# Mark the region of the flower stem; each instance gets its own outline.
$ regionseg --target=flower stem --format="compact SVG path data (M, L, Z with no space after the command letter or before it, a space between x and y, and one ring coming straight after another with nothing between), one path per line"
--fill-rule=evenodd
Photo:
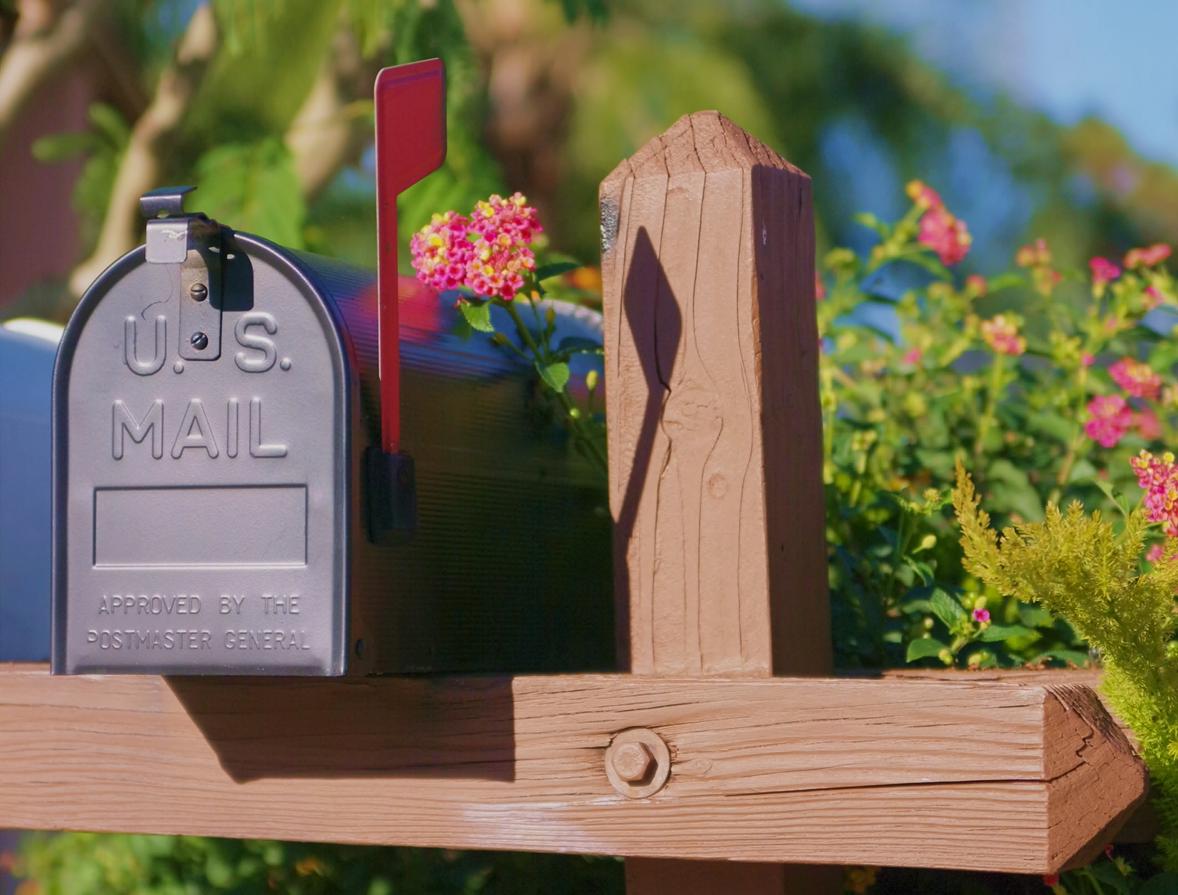
M996 353L991 367L983 413L979 419L973 454L976 465L983 453L985 440L994 422L998 400L1003 384L1003 361L1004 355Z
M606 455L598 441L587 428L582 415L565 388L557 390L545 383L545 387L554 394L563 411L575 438L584 446L595 466L604 477L608 477L608 464ZM495 299L496 304L505 309L512 319L521 339L531 353L535 364L546 365L552 360L546 347L537 342L525 323L513 301Z

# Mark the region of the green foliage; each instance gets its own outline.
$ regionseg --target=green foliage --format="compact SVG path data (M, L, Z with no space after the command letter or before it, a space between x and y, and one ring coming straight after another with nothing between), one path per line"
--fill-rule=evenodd
M876 241L865 256L841 247L827 252L821 262L824 296L817 305L823 340L820 370L826 456L825 471L836 655L842 665L889 666L908 661L989 667L1025 664L1085 664L1088 649L1069 621L983 585L963 568L943 508L956 457L967 457L1002 520L1023 521L1040 518L1045 502L1075 499L1111 510L1116 489L1136 486L1128 459L1141 449L1175 441L1175 392L1164 375L1178 360L1175 343L1144 323L1155 300L1175 301L1174 279L1162 268L1135 268L1110 284L1096 283L1077 271L1056 271L1047 248L1015 270L987 278L965 277L945 264L919 236L924 207L914 202L896 223L861 215ZM1089 402L1098 395L1125 400L1126 425L1112 447L1103 447L1085 432ZM1126 357L1145 362L1160 380L1151 397L1128 396L1108 373L1112 363ZM998 319L1011 330L1009 344L993 340ZM938 590L961 611L948 609ZM1157 432L1142 422L1156 419Z
M1178 651L1173 639L1178 620L1175 614L1175 594L1178 590L1178 561L1164 560L1142 568L1142 556L1151 528L1141 508L1126 514L1119 527L1106 520L1099 511L1088 514L1077 501L1063 511L1049 503L1043 521L1009 526L996 533L965 468L959 464L954 499L966 569L998 591L1035 602L1069 619L1081 635L1100 652L1105 666L1104 688L1119 715L1134 729L1149 767L1163 829L1160 844L1169 869L1178 869Z
M27 837L17 871L37 881L37 895L209 895L222 892L239 895L389 895L530 895L549 891L552 879L561 879L561 892L579 895L621 890L621 861L610 859L340 846L248 840L241 841L208 838L68 833Z
M462 21L452 0L440 0L436 3L405 3L389 25L395 40L393 55L396 64L432 57L441 58L446 65L446 109L447 143L446 158L442 168L400 195L398 204L403 265L408 266L407 248L410 235L438 209L470 207L479 199L496 192L507 193L497 165L488 155L479 129L471 124L482 120L486 114L485 89L477 63L468 43Z
M33 144L32 151L36 159L49 163L57 163L83 157L85 161L73 189L73 204L79 213L83 231L83 239L88 242L94 238L101 220L101 213L108 203L120 160L130 136L130 127L117 110L104 103L92 103L86 113L91 128L85 131L54 134L40 138Z
M279 139L267 138L253 143L218 145L204 153L196 164L197 184L200 190L200 208L211 217L232 223L233 228L258 234L288 247L298 249L304 247L303 228L307 210L289 152Z
M224 51L216 54L184 121L185 140L207 146L227 141L237 142L282 134L296 115L327 55L341 9L341 0L212 0L218 28L223 38Z

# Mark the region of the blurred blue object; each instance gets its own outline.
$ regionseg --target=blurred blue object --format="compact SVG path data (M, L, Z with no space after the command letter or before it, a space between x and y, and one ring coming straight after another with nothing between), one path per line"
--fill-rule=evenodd
M48 661L50 646L51 505L50 484L51 378L61 328L36 321L13 321L0 327L0 661Z

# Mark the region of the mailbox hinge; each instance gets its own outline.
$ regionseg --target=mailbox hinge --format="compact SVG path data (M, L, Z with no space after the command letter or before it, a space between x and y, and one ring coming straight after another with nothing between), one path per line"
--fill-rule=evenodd
M223 249L221 226L202 213L185 213L183 206L185 195L195 188L190 186L163 187L146 193L140 199L141 210L146 220L146 259L148 263L177 265L179 278L179 356L186 360L217 360L221 354L222 278Z

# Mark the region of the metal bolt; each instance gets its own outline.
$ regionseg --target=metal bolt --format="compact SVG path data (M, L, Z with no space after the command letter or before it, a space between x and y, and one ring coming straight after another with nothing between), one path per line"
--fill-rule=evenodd
M189 294L194 301L201 302L207 299L208 295L208 289L206 285L198 282L193 284L189 290Z
M632 728L620 732L614 736L604 755L604 769L607 777L616 792L628 798L646 798L658 792L667 782L671 774L672 755L667 744L655 731L644 728Z
M208 336L203 332L195 332L190 339L192 346L198 350L203 350L208 346L209 342Z
M611 757L612 766L620 778L629 783L637 783L646 779L654 768L655 758L647 746L639 742L630 742L619 746L613 753Z

